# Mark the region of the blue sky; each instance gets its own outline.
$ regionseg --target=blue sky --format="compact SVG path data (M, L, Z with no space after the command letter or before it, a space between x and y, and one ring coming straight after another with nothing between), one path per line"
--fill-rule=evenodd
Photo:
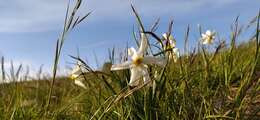
M4 55L7 61L13 60L15 65L21 64L29 65L32 70L36 70L42 64L44 64L44 70L49 71L53 62L56 39L61 31L66 9L67 0L12 0L8 1L0 0L0 55ZM183 38L187 25L190 24L191 28L191 39L195 40L199 38L199 34L196 30L198 24L202 25L204 30L211 29L217 31L222 38L229 38L230 27L237 15L240 15L240 24L247 24L257 13L260 7L260 0L132 0L132 2L141 16L146 28L149 28L156 19L160 18L160 25L157 33L161 34L167 31L169 22L172 18L174 21L173 35L177 38L177 47L183 48ZM66 66L71 66L72 59L67 55L77 55L77 47L82 58L86 59L91 66L96 67L95 58L95 54L100 64L108 59L108 49L114 47L119 50L125 48L127 43L134 45L132 34L132 29L135 24L136 27L136 21L131 9L129 0L83 0L83 4L79 14L83 14L93 10L91 15L71 33L66 41L61 58L61 69L66 68ZM247 32L241 35L246 37L252 34Z

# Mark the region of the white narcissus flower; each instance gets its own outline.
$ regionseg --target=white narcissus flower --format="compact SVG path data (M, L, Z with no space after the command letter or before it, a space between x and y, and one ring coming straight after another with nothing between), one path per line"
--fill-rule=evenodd
M215 38L215 35L216 33L209 30L207 30L206 33L202 34L201 35L202 39L201 37L202 43L203 44L205 45L206 44L212 44Z
M85 72L87 71L82 67L82 63L80 62L78 62L72 71L70 77L73 81L74 79L74 83L79 86L85 89L86 89L86 87L83 82L84 78L83 79L81 75Z
M165 50L170 49L172 49L172 51L167 51L166 56L169 57L169 60L172 60L173 58L174 62L178 62L177 61L180 55L179 54L179 50L180 49L176 48L176 41L171 34L168 36L168 40L167 37L167 35L169 34L165 33L164 32L163 37L166 41L167 40L166 44L164 45L166 46L165 49Z
M169 37L167 33L164 33L163 35L163 39L167 41L167 43L168 41L170 46L168 46L172 48L176 46L176 42L172 35L170 33ZM167 44L166 47L167 48L168 48Z
M166 62L164 59L160 58L156 58L152 56L144 56L148 46L147 43L148 42L146 37L144 33L142 33L141 36L141 43L139 48L137 52L133 47L128 49L128 54L131 58L131 60L129 61L127 61L121 64L118 64L112 65L111 70L117 70L130 69L131 74L130 79L129 86L138 86L140 82L140 79L143 78L144 84L145 84L150 81L150 77L147 68L148 68L147 64L156 64L160 66L165 66Z

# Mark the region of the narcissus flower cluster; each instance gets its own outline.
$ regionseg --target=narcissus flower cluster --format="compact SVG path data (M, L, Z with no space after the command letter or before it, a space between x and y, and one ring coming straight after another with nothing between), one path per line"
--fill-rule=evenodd
M115 64L111 66L111 70L113 71L118 70L130 69L131 76L130 77L129 86L138 86L142 83L141 80L143 80L143 84L145 84L151 81L148 70L148 65L154 64L163 67L166 65L167 59L160 57L149 56L146 54L148 46L148 40L146 34L142 33L141 32L140 44L139 48L137 50L133 47L128 48L128 54L130 58L130 60L124 62L119 64ZM162 34L162 39L164 43L163 48L165 52L165 56L167 57L169 61L174 60L172 61L177 62L178 58L180 57L180 53L178 48L176 48L176 41L172 35L167 33ZM72 71L71 74L71 79L74 80L74 83L79 86L86 89L86 87L83 82L84 78L83 76L84 72L88 72L83 67L80 61L78 63ZM216 33L209 30L208 30L203 34L201 34L202 45L203 44L212 44L215 38Z

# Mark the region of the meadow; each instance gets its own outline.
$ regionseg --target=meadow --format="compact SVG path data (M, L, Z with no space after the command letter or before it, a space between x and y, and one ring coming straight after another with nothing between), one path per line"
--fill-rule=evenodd
M135 58L128 57L132 54L126 47L125 51L116 51L113 47L109 52L109 61L105 63L102 70L97 70L93 69L79 56L71 56L75 61L75 66L80 65L80 74L72 80L71 75L65 76L57 76L57 70L63 46L66 42L66 38L72 30L83 22L87 22L87 18L93 13L88 13L84 16L77 16L82 0L78 0L74 6L68 6L66 17L64 23L64 28L56 44L55 58L53 64L53 73L51 77L41 77L41 70L39 70L39 77L32 81L14 82L0 84L0 119L7 119L24 120L31 119L68 119L75 120L80 119L84 120L87 119L94 120L98 119L107 120L123 119L140 120L200 120L204 119L221 120L231 119L238 120L244 119L253 120L260 120L260 49L259 29L260 12L256 15L255 19L251 21L249 27L253 28L252 36L243 42L237 42L240 34L246 29L239 25L239 17L234 20L230 34L230 39L220 39L216 37L212 42L201 43L201 38L198 38L198 44L192 49L188 46L190 33L190 28L187 27L185 38L184 52L178 55L173 52L174 46L170 46L167 41L170 39L177 42L181 40L175 40L172 26L173 21L169 22L169 26L166 30L166 37L162 37L161 33L157 33L156 30L159 25L157 20L150 28L144 28L141 18L138 14L138 11L132 6L133 14L136 18L139 31L133 31L134 40L138 49L147 44L144 48L144 54L140 56L151 56L165 62L162 66L151 64L145 66L148 72L144 76L149 76L151 80L143 84L142 76L139 84L135 86L129 86L129 81L133 73L130 69L118 70L111 70L111 67L118 67L118 63L123 63ZM22 66L9 72L5 70L4 58L1 59L1 76L3 81L9 79L13 81L30 79L26 74L20 74L20 70ZM75 84L75 80L80 80L85 85L85 89ZM134 65L140 65L143 59L132 60ZM205 32L200 26L197 33L202 36ZM175 55L172 59L169 54Z

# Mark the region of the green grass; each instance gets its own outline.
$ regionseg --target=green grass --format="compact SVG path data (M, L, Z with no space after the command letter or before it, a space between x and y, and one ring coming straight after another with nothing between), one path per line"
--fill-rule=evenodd
M75 17L81 2L80 0L75 6L71 14L68 10L64 25L64 30L57 41L53 73L52 79L42 79L39 81L32 81L16 83L0 84L0 119L13 119L17 120L22 119L100 119L129 119L136 120L143 119L148 120L153 119L157 120L172 119L181 120L185 119L189 120L214 119L212 120L227 119L256 119L260 119L260 78L259 47L260 43L259 38L259 14L254 23L257 23L253 26L255 29L254 36L246 42L242 43L237 43L239 32L238 20L236 20L231 33L231 39L224 42L231 43L230 45L223 42L217 43L209 47L197 46L195 51L188 51L187 46L184 46L186 54L182 54L177 63L169 61L166 67L162 68L155 66L149 66L150 75L153 81L151 87L148 85L142 85L132 89L127 86L130 76L129 70L115 71L93 71L85 64L86 69L92 71L85 74L85 83L88 89L83 89L73 84L73 80L69 80L68 76L60 77L56 77L56 72L65 38L72 29L86 17ZM138 25L141 26L141 32L145 32L149 38L155 37L161 43L160 37L157 37L155 29L158 21L153 25L152 29L146 31L142 24L141 19L136 10L132 7L137 19ZM164 56L165 52L160 45L153 45L153 41L149 41L149 48L147 53L152 53L157 56ZM109 61L104 68L108 69L115 60L115 54L118 52L113 49L109 53ZM10 74L11 78L15 80L21 78L27 79L27 77L19 74L20 68L17 70L12 70ZM2 64L1 68L2 78L6 79L7 73L4 68L4 58L2 58ZM188 27L185 38L185 43L188 43L190 29ZM171 33L172 25L170 21L168 32ZM127 54L123 54L121 62L126 59ZM73 59L81 60L78 56ZM139 44L138 38L136 41L137 45ZM156 78L155 74L156 70L158 74ZM217 48L212 47L216 44Z

